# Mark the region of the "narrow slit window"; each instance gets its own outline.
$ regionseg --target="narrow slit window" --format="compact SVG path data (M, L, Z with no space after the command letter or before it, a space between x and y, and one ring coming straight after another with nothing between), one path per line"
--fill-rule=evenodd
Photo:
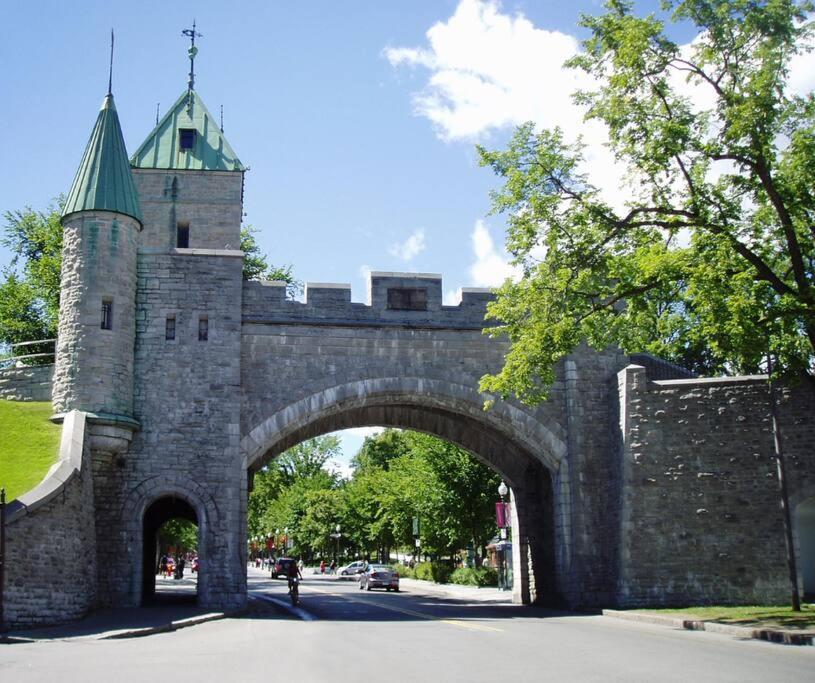
M200 317L198 325L198 341L208 341L208 318L204 317Z
M174 340L176 337L176 320L175 316L167 316L165 324L165 340Z
M189 222L177 222L177 233L176 248L189 248L189 243L190 229Z
M179 149L183 151L191 150L194 148L196 136L196 129L179 129Z
M105 299L102 301L101 318L101 329L112 330L112 324L113 302L109 299Z

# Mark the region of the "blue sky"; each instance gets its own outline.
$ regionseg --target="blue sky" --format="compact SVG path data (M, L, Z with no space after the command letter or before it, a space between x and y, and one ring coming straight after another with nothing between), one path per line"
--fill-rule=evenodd
M214 115L223 104L225 136L246 166L245 222L260 229L259 242L274 264L290 264L302 281L351 283L353 300L364 301L369 270L436 272L443 275L446 300L454 304L461 286L494 286L511 274L503 249L503 220L489 216L489 191L497 185L489 170L478 167L474 144L501 147L516 124L531 119L544 126L563 125L568 135L587 134L593 168L613 177L614 165L603 149L601 132L580 127L580 112L571 106L568 94L583 81L560 67L585 35L577 26L579 12L598 13L602 4L590 1L375 0L351 2L198 2L194 3L54 1L6 2L0 10L0 119L5 157L0 185L0 212L25 206L44 210L55 196L68 190L107 86L109 30L116 29L114 92L128 150L131 154L154 127L157 103L163 113L186 88L188 64L182 31L196 18L199 32L195 87ZM359 433L344 443L352 452L362 439ZM8 265L9 254L0 247L0 267ZM636 8L651 11L656 2L637 2ZM689 40L688 30L678 29L677 40Z

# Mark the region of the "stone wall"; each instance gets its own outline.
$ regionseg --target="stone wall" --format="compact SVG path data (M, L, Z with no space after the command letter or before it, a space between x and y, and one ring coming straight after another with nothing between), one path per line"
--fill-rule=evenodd
M74 409L97 413L108 413L130 416L132 412L134 322L137 238L140 227L136 219L105 211L74 213L64 227L61 279L59 329L56 352L53 398L55 412L63 412ZM113 306L110 329L102 329L102 301L108 301Z
M766 379L747 377L649 382L643 367L629 366L619 374L621 449L620 557L617 601L621 606L701 604L706 602L753 604L784 602L790 593ZM783 391L782 426L792 501L815 495L815 445L811 424L815 403L809 387Z
M142 589L142 517L147 506L162 496L176 496L188 501L197 512L206 552L199 580L199 601L204 605L235 608L245 600L244 544L246 471L241 468L239 452L241 251L192 250L188 253L140 253L138 270L136 358L134 414L140 425L125 457L113 458L100 454L94 457L94 475L97 504L97 526L101 537L109 540L100 550L100 564L112 569L100 577L100 598L105 605L138 605ZM167 317L175 319L175 339L167 339ZM199 320L207 320L207 339L199 339Z
M0 369L0 399L20 401L31 401L46 402L51 400L52 381L54 372L54 364L47 365L12 367Z
M60 458L39 486L9 504L6 531L7 540L5 614L8 624L15 627L66 622L82 617L96 602L96 540L94 520L94 500L91 474L89 441L86 437L85 414L75 411L67 415L64 422L60 450Z
M240 227L242 216L243 172L174 170L133 168L132 173L139 196L145 226L138 243L142 249L156 249L163 252L176 247L176 234L178 222L183 222L189 225L189 249L240 250Z

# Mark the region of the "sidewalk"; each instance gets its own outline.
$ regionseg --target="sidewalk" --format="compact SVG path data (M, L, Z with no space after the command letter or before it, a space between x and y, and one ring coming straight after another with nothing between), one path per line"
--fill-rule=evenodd
M234 614L200 608L195 604L196 580L190 573L180 580L160 576L155 580L159 598L156 605L137 608L107 608L94 611L78 621L62 625L26 628L9 631L0 635L0 643L13 642L88 639L97 640L136 637L171 631L227 617Z
M608 617L644 623L654 624L688 630L695 630L719 633L743 639L757 639L775 643L793 645L814 645L815 631L811 630L802 631L777 628L765 628L760 625L752 626L739 626L698 619L665 616L634 611L624 611L605 609L602 614Z
M438 597L444 597L471 602L477 602L489 604L512 604L512 591L502 591L492 587L479 587L455 584L438 584L428 581L405 578L400 578L400 588L412 593L422 593Z
M1 635L0 642L20 642L85 639L99 640L136 637L171 631L231 616L238 613L215 612L193 606L179 605L169 605L156 607L105 609L95 611L79 621L63 625L13 630Z

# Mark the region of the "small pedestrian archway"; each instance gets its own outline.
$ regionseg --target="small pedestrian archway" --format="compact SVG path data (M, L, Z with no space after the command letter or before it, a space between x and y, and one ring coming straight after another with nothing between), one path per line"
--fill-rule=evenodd
M172 592L157 590L157 579L161 554L166 553L168 549L160 547L160 530L169 522L176 520L185 520L194 524L197 528L200 547L201 531L198 516L194 508L187 500L174 496L163 496L154 500L145 510L142 525L142 580L141 605L152 603L160 599L177 602L188 601L198 598L188 592ZM186 571L188 575L191 569L188 565ZM180 548L177 554L182 553Z
M369 381L363 386L335 386L301 400L266 418L243 438L244 466L250 474L289 448L307 439L343 429L372 426L402 428L431 434L464 448L502 477L511 489L514 575L513 600L519 603L561 603L558 568L568 560L568 544L562 528L568 513L568 496L558 496L557 490L568 488L567 469L564 459L565 447L554 431L531 416L506 403L493 411L484 411L480 396L474 391L458 389L457 395L447 387L430 387L428 382L414 387L404 380L393 382L385 380L378 383Z

